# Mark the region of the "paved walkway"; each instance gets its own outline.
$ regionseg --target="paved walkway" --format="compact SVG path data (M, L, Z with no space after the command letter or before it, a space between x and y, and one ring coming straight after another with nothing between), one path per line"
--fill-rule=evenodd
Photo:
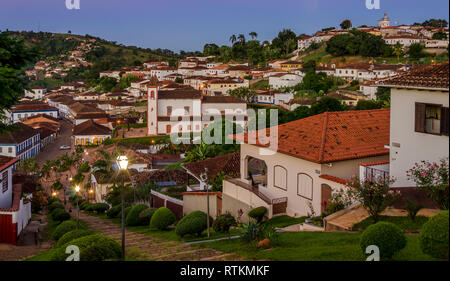
M346 213L342 215L332 219L328 221L328 223L337 227L343 230L348 230L348 231L352 230L353 225L366 219L369 217L369 213L361 206L357 206ZM386 216L407 216L408 214L406 210L390 208L389 207L379 215ZM419 211L417 215L418 216L432 217L441 210L429 209L424 208Z
M129 258L139 260L170 261L241 261L243 259L235 254L225 254L213 249L203 248L198 248L179 241L170 241L163 238L159 238L126 230L126 254ZM110 221L96 217L80 212L80 220L84 221L90 229L94 231L110 237L121 243L121 227Z

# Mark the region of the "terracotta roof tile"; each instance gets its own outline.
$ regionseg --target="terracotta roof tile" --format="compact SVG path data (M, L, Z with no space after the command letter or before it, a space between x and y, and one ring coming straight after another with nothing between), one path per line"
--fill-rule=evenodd
M96 123L92 120L88 120L74 127L73 131L73 135L110 135L112 131L108 128L104 126L100 125Z
M394 88L415 88L438 89L449 90L449 61L436 65L425 66L412 70L401 75L396 76L392 78L380 81L378 85Z
M200 178L200 174L204 172L206 167L208 169L208 178L213 179L219 172L223 171L227 175L234 177L240 177L240 153L237 152L213 158L195 162L182 164L183 169L184 168L194 175L195 177Z
M258 141L255 145L262 147L270 147L267 145L261 143L272 143L278 138L278 152L310 161L318 163L326 163L388 154L390 152L384 146L389 144L390 132L390 109L382 109L378 110L351 111L337 112L329 112L284 124L278 126L278 136L263 137L262 142ZM248 133L235 135L232 138L248 143ZM270 135L268 128L267 135Z

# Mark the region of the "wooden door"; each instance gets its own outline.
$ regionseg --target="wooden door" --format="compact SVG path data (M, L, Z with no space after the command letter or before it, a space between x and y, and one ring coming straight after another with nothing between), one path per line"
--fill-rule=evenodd
M326 211L326 206L331 198L332 192L332 190L330 186L326 184L322 184L321 187L321 209L322 213L325 213Z

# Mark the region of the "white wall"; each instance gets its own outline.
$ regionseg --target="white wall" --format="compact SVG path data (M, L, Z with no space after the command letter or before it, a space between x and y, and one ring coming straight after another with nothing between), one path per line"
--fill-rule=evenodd
M391 115L390 144L390 175L397 179L393 186L396 187L406 187L415 186L414 182L406 180L406 171L412 168L416 162L423 160L432 161L439 161L441 158L449 156L449 137L415 132L415 102L435 104L441 104L447 108L449 105L449 93L437 91L426 91L399 89L392 89L391 94Z
M12 202L12 166L11 166L6 169L1 171L0 172L0 179L2 179L3 181L2 174L6 171L8 171L8 189L7 191L3 193L2 188L2 182L0 182L0 208L11 208Z

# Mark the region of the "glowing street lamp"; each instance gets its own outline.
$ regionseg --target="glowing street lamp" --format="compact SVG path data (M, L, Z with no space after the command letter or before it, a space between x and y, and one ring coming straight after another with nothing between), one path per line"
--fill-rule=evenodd
M78 231L79 227L79 207L78 203L79 199L78 198L78 194L80 190L80 189L79 185L76 185L75 188L76 195L77 197L77 202L76 200L77 204L77 228L76 228Z
M124 187L124 175L122 175L122 188L121 192L122 192L121 196L121 200L122 206L121 205L122 213L122 260L125 260L125 208ZM127 156L123 155L117 157L117 161L116 161L119 168L122 172L126 171L128 167L128 160Z

